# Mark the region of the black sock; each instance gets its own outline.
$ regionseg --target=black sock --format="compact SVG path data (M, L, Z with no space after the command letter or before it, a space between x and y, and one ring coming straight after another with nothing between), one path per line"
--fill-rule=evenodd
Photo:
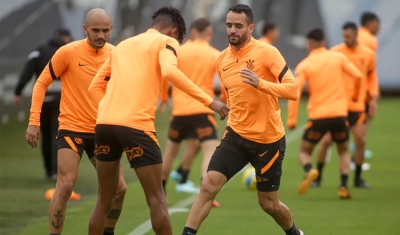
M317 181L321 181L323 168L324 168L325 163L319 163L318 161L317 166L317 168L319 172L319 177L318 175Z
M191 228L185 226L183 231L182 234L183 235L193 235L197 234L197 230L195 230Z
M176 170L180 175L182 172L182 164L180 165L179 166Z
M166 193L166 189L165 189L167 181L168 180L162 180L163 190L164 188L164 193Z
M182 178L181 179L180 184L186 183L187 181L188 176L189 174L189 170L183 170L182 168L181 174Z
M104 231L103 235L114 235L114 227L106 227Z
M299 231L296 227L294 223L293 224L292 228L288 230L284 230L286 234L287 235L299 235Z
M348 188L347 187L348 175L346 174L341 174L341 186Z
M355 180L356 182L360 180L361 179L362 165L362 164L360 165L356 164L355 175Z
M312 169L312 165L309 163L308 163L303 166L303 167L306 173L307 173Z

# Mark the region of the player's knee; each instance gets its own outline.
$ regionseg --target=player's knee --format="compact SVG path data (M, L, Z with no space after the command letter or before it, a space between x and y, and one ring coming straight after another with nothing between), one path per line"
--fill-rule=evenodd
M279 203L269 198L261 198L263 199L259 199L259 204L263 211L264 211L270 215L276 214L278 212L279 208Z
M211 196L215 196L219 191L221 187L218 184L215 180L210 179L210 177L206 177L202 182L200 190L200 192Z
M124 198L126 194L127 190L127 186L125 182L126 181L120 181L118 187L115 197L115 199L113 200L119 201L123 201Z
M61 181L57 182L58 194L58 195L61 199L68 200L70 200L69 199L71 195L73 190L74 184L72 181L64 181L60 182Z
M356 145L356 146L361 147L365 146L366 142L366 140L365 136L356 136L354 140Z

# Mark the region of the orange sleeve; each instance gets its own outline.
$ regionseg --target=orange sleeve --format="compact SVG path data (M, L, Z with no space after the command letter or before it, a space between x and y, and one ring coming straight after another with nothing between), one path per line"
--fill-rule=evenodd
M169 81L166 79L164 79L162 84L161 99L162 102L167 102L168 100L168 95L169 85Z
M268 94L279 97L291 100L298 100L298 85L294 80L293 75L290 70L281 54L277 49L273 47L268 54L272 57L267 61L267 67L270 71L277 79L280 83L275 83L263 80L260 79L259 86L258 84L258 89Z
M353 101L357 101L359 96L360 88L361 84L362 74L356 66L345 56L341 54L340 54L342 58L342 69L354 79L354 88L355 86L354 92L352 95L352 99Z
M300 99L302 94L303 88L307 78L305 68L300 64L296 69L296 81L298 85L298 99L296 100L289 100L288 103L288 107L287 126L289 127L293 127L297 125L297 120L298 110L300 103L301 99Z
M110 55L107 59L102 65L100 69L97 72L88 89L90 95L93 100L98 105L101 99L102 99L106 92L107 84L110 79L111 75L111 68L112 54L110 54Z
M368 92L371 97L375 97L379 96L380 91L379 90L379 82L376 69L376 55L374 54L371 55L372 59L368 70L367 81Z
M47 88L52 84L54 80L60 77L63 72L64 72L68 65L67 58L69 58L68 48L64 46L57 50L39 77L36 81L33 89L29 121L29 125L33 125L40 126L40 117L42 106Z
M176 40L170 39L161 49L159 53L159 61L161 69L162 76L170 81L174 86L183 91L194 98L198 100L206 106L208 107L213 101L213 98L211 97L201 89L197 86L178 69L177 64L177 59L176 48L180 47Z

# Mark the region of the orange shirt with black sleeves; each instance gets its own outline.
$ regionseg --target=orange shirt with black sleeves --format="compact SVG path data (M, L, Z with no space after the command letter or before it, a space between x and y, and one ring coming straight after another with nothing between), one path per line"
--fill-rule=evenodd
M348 94L348 110L354 112L361 112L365 111L365 103L367 90L371 96L377 96L379 92L377 87L368 87L368 85L373 84L369 81L377 79L376 70L376 64L375 53L371 49L364 45L359 44L353 48L350 48L343 43L331 48L332 51L340 52L346 56L359 70L362 74L362 78L358 85L351 82L345 82L347 89L346 93ZM352 99L353 94L358 91L359 96L356 101ZM345 78L345 81L351 81L352 78L347 74L344 74Z
M29 125L40 125L40 116L42 105L44 99L46 88L50 86L55 79L60 79L62 88L61 92L61 96L59 122L59 130L64 130L87 133L95 133L95 128L97 110L95 102L89 97L88 88L97 72L108 57L114 46L110 44L106 44L102 49L95 49L88 44L87 39L77 41L73 42L66 45L57 50L37 80L33 88L32 101Z
M230 108L228 122L228 126L232 128L237 134L249 140L264 144L272 143L277 141L285 135L285 131L281 119L281 111L278 102L278 97L296 100L298 97L298 87L294 79L292 74L280 52L274 47L265 43L252 38L249 43L238 51L230 47L224 50L216 62L216 67L220 77L227 91L227 101ZM255 72L260 79L258 88L255 88L250 85L243 82L244 78L240 76L239 71L244 68L248 68Z
M150 29L146 32L125 40L118 44L96 75L89 89L93 99L99 104L97 119L97 124L120 125L144 131L155 131L154 122L158 99L161 93L163 78L168 79L173 85L189 94L194 98L200 100L203 105L208 106L212 103L213 99L187 78L177 67L177 51L179 44L176 40L160 33L154 29Z
M215 68L215 61L221 52L209 45L208 41L200 40L195 40L186 43L178 49L178 67L192 82L198 86L210 96L214 96L214 76L216 71ZM172 89L172 116L183 116L199 114L210 114L214 113L210 108L206 107L199 101L195 99L180 89L173 86ZM169 83L166 82L164 87L162 100L165 101L167 100L168 87Z
M347 99L345 83L358 83L362 76L361 72L342 54L334 51L328 51L325 47L312 50L309 55L298 64L295 71L297 84L298 83L301 97L302 90L306 82L309 94L309 98L307 107L309 120L322 119L341 117L347 117L348 113L347 103ZM288 106L288 115L287 126L296 126L298 110L300 99L296 101L289 101ZM350 79L345 81L345 73L351 75ZM356 93L352 95L355 100L360 95Z

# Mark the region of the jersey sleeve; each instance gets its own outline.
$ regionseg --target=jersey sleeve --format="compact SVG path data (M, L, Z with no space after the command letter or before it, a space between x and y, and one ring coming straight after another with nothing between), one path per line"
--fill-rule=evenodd
M297 121L298 109L300 104L302 92L307 78L306 73L306 69L305 65L301 63L297 67L295 71L296 76L295 77L295 81L297 82L298 86L298 99L296 100L289 100L288 103L288 111L287 122L287 126L292 127L296 126L297 125Z
M174 86L183 91L194 98L198 100L208 107L212 103L213 99L201 89L197 86L178 69L177 64L177 55L176 50L179 46L178 42L171 38L164 43L159 50L159 62L161 69L162 76L170 81Z
M31 107L30 112L29 125L33 125L40 126L40 115L47 87L49 87L53 82L55 80L61 76L68 66L68 58L74 55L70 55L69 50L65 45L58 50L56 52L46 66L37 80L35 84L33 89Z
M269 57L266 62L266 66L269 71L274 75L277 80L276 83L263 80L260 79L258 89L268 94L279 97L291 100L298 100L298 86L294 79L293 75L290 70L281 54L275 47L270 47L273 48L269 50Z
M32 78L32 76L36 73L39 62L40 52L39 50L35 50L28 55L28 59L23 69L21 74L17 85L14 92L15 95L21 95L22 91L26 85Z
M342 58L342 67L343 71L352 77L354 82L354 92L352 95L352 99L353 101L357 101L359 96L359 93L361 85L362 74L356 66L345 56L340 54L340 55Z
M371 61L369 65L367 77L367 84L368 92L370 96L375 97L379 96L380 91L379 90L379 82L376 69L376 57L375 53L371 53Z
M100 100L102 99L106 92L107 84L110 79L111 75L111 71L112 55L111 53L110 55L102 65L101 67L96 74L89 87L88 90L91 97L95 102L97 104L99 104Z

